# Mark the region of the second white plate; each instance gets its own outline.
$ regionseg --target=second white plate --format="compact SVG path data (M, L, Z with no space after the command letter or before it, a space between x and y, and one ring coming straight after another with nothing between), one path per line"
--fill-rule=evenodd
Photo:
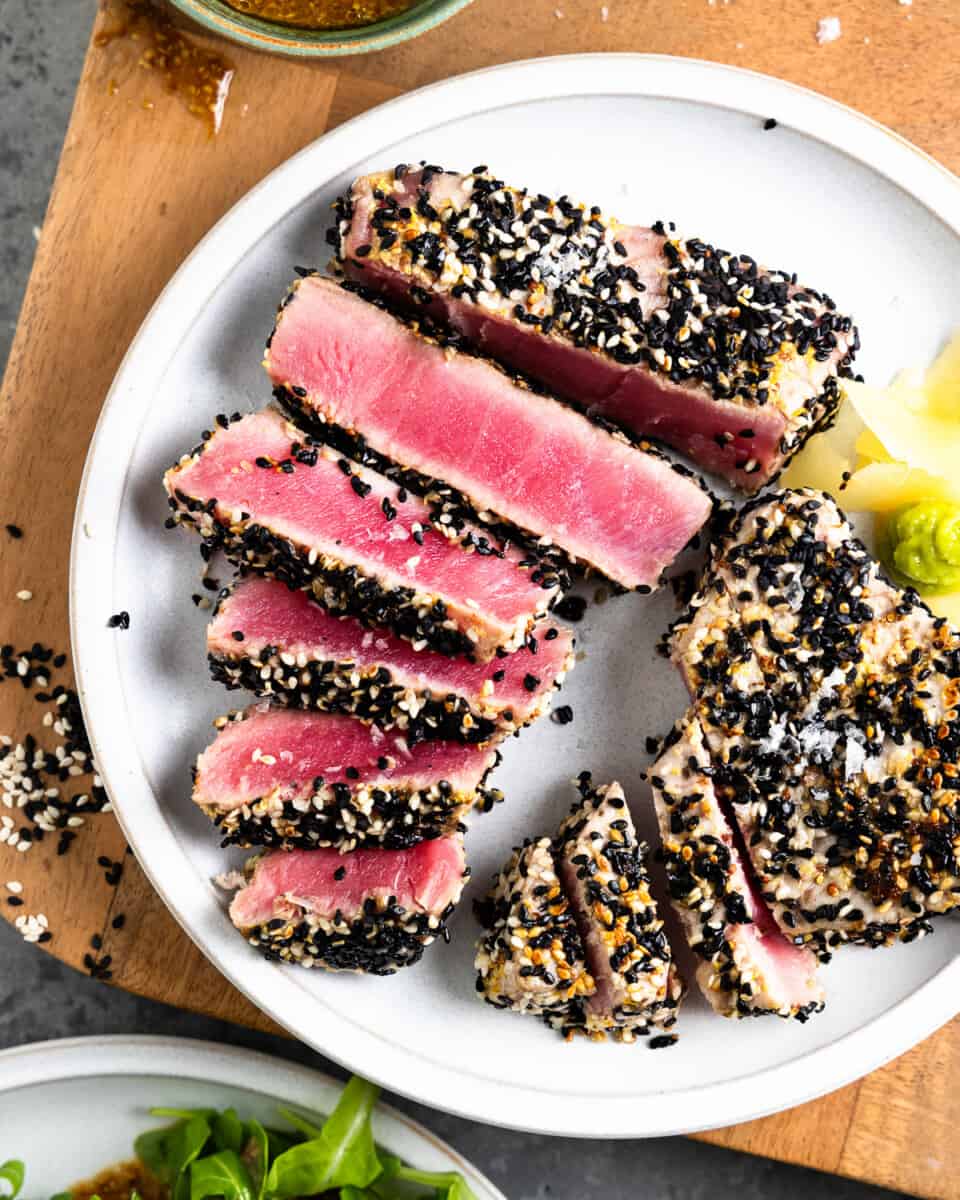
M276 1111L281 1105L319 1116L332 1112L343 1085L325 1074L256 1052L189 1039L119 1036L78 1038L26 1045L0 1053L0 1163L13 1158L26 1163L25 1197L52 1196L132 1156L134 1139L144 1130L170 1123L150 1116L152 1107L236 1109L240 1117L283 1128ZM499 1190L451 1148L405 1115L380 1103L372 1118L378 1145L424 1171L460 1171L480 1200L506 1200Z

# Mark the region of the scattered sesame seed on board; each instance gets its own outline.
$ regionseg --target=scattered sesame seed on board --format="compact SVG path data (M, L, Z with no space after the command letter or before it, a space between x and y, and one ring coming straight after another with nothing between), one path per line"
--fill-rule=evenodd
M19 601L24 602L30 601L32 599L33 595L32 591L25 589L21 589L16 593L16 597Z
M818 20L816 35L817 42L821 45L827 44L838 40L842 35L842 28L840 19L835 16L828 16Z

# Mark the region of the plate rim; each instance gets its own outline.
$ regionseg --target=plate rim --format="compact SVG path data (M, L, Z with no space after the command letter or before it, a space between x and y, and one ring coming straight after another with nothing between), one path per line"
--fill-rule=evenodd
M0 1097L28 1088L81 1079L132 1078L160 1078L225 1087L277 1098L318 1114L324 1107L307 1098L315 1093L341 1091L344 1083L325 1072L260 1051L208 1040L174 1036L117 1034L81 1036L28 1043L0 1051ZM504 1195L477 1166L422 1124L380 1098L374 1112L378 1142L398 1153L398 1134L426 1144L443 1154L472 1184L485 1189L483 1200L507 1200Z
M326 178L416 130L435 127L441 103L445 122L519 103L581 95L637 95L684 101L765 118L775 112L780 123L827 145L885 177L925 207L960 239L960 180L935 159L880 123L814 91L760 73L712 62L624 52L558 56L494 66L439 82L386 102L327 133L280 165L241 199L197 245L161 293L125 355L103 407L88 452L78 497L70 559L70 629L78 691L96 760L121 825L149 880L176 919L212 963L259 1008L320 1052L399 1093L464 1117L530 1132L596 1138L654 1136L696 1132L765 1116L824 1095L882 1066L928 1036L960 1010L960 956L953 959L914 992L859 1028L784 1064L693 1091L607 1098L603 1107L528 1087L470 1076L471 1088L463 1090L458 1072L387 1044L382 1037L353 1026L268 964L252 959L244 942L221 937L188 914L188 892L195 902L208 899L199 878L178 882L175 888L158 878L158 852L140 853L144 842L158 837L168 853L179 854L177 836L154 802L154 813L128 799L117 804L122 777L134 778L128 747L125 773L111 766L120 753L114 737L109 767L100 752L98 730L107 728L113 688L119 686L118 645L84 617L112 609L97 607L96 598L113 587L112 537L86 535L85 517L105 490L104 448L109 433L120 426L123 391L135 386L135 368L150 356L155 327L175 323L179 293L190 291L206 298L190 306L196 315L240 256L236 244L258 240ZM126 478L121 464L112 462L113 520L118 521ZM201 280L207 262L233 250L229 265L219 265L213 286ZM313 186L288 187L319 157L326 175L311 176ZM318 1008L325 1009L328 1027L323 1036L311 1035ZM495 98L483 96L492 75L498 78Z

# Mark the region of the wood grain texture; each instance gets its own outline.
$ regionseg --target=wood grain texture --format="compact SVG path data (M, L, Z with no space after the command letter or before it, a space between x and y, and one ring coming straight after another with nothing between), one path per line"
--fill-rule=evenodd
M473 68L546 54L625 50L703 57L759 70L820 90L890 125L953 169L960 170L960 7L955 0L920 0L908 7L891 0L839 0L818 8L803 0L609 0L606 8L594 0L479 0L461 15L418 41L381 54L313 65L275 60L230 48L237 72L221 136L214 141L138 62L140 46L122 40L89 52L0 399L0 476L3 480L3 519L24 526L24 541L4 543L0 555L1 641L66 648L68 550L75 496L87 445L107 389L127 345L164 283L210 226L267 172L322 132L400 92ZM68 857L57 859L50 839L24 855L0 848L0 881L17 877L24 885L25 913L45 912L54 935L49 951L80 969L95 931L112 959L113 983L141 994L269 1031L277 1028L217 974L158 901L109 815L91 818ZM953 1136L960 1112L951 1084L960 1069L960 1024L956 1023L859 1084L782 1115L703 1135L715 1144L832 1171L937 1200L960 1200ZM40 708L26 691L0 686L0 729L21 736L38 730ZM816 20L828 10L841 18L843 36L830 46L816 44ZM119 886L110 888L96 860L101 855L125 862ZM109 0L98 17L97 29L113 25ZM35 595L26 605L12 599L22 587Z

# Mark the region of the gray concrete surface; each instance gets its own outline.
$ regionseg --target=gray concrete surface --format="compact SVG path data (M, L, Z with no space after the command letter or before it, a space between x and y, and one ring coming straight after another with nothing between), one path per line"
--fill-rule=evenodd
M625 1142L587 1143L506 1132L456 1119L398 1099L397 1104L419 1118L484 1169L511 1200L762 1200L883 1200L893 1193L708 1147L682 1139ZM96 0L0 0L0 363L5 363L34 250L34 228L41 226ZM21 940L15 931L0 921L0 1048L58 1037L115 1033L151 1033L211 1039L252 1047L318 1066L328 1065L301 1046L129 996L75 973Z

